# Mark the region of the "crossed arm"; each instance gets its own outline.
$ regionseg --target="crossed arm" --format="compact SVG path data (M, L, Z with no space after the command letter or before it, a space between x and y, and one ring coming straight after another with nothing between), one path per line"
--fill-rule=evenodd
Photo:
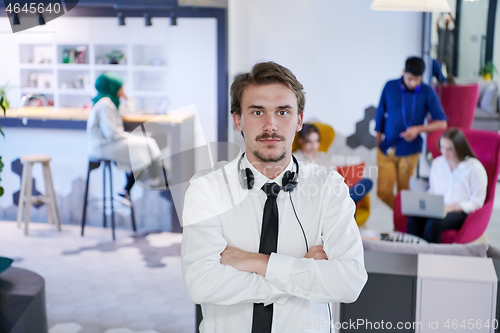
M270 256L264 254L247 252L235 247L227 246L221 254L221 263L224 265L228 265L233 267L240 271L252 273L256 273L260 275L265 276ZM311 258L317 260L329 260L322 246L312 246L303 258Z

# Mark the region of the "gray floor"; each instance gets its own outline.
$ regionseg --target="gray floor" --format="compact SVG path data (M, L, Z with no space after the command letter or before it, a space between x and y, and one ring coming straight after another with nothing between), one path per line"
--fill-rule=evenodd
M90 227L86 228L86 235L82 239L79 227L65 224L61 233L57 232L54 226L42 223L30 223L30 236L26 237L14 222L0 221L0 255L16 259L15 266L32 270L43 276L46 282L46 299L50 333L193 333L195 329L194 306L185 292L182 282L179 256L180 252L181 235L167 232L152 234L142 237L131 237L131 231L118 230L116 243L111 242L111 234L109 229ZM372 193L371 215L364 228L386 231L392 231L392 212ZM500 195L495 197L495 207L486 235L482 240L488 239L491 244L500 246Z
M129 231L119 231L116 244L112 243L110 229L88 227L84 238L79 235L80 230L77 226L63 225L63 231L59 234L52 225L37 223L30 223L30 237L24 237L22 230L17 228L14 222L0 222L0 232L1 255L16 259L15 266L32 270L44 277L46 282L46 301L50 333L156 333L178 332L193 333L195 328L194 307L186 293L182 284L180 264L180 249L181 235L168 233L151 234L145 237L132 238Z

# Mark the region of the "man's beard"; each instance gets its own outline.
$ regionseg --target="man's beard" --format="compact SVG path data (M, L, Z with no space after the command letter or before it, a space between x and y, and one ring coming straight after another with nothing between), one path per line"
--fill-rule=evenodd
M262 162L265 163L274 162L276 163L282 160L286 156L286 152L283 152L283 154L276 158L269 157L265 157L261 155L259 151L258 152L257 150L252 153Z
M275 163L281 161L286 155L286 150L283 154L276 158L269 157L265 157L261 155L259 151L255 150L253 153L260 161L264 163L275 162ZM283 136L278 135L276 134L272 134L264 133L264 134L257 136L255 140L258 141L262 139L271 138L276 138L284 141L287 139Z

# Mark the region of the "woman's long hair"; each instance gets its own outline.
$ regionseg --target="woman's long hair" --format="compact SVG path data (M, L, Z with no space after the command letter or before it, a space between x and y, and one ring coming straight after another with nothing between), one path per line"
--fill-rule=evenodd
M460 129L456 128L451 128L444 132L439 139L444 138L449 139L452 143L454 147L455 152L459 161L464 161L468 157L472 157L477 158L470 146L464 134ZM439 144L439 148L441 148L440 143Z

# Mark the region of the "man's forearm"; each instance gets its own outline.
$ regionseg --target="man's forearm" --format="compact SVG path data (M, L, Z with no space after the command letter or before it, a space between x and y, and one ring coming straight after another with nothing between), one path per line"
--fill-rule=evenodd
M419 132L422 133L426 133L433 132L439 130L446 129L447 125L447 121L443 120L438 120L440 121L434 121L431 123L426 125L422 125L418 126Z

